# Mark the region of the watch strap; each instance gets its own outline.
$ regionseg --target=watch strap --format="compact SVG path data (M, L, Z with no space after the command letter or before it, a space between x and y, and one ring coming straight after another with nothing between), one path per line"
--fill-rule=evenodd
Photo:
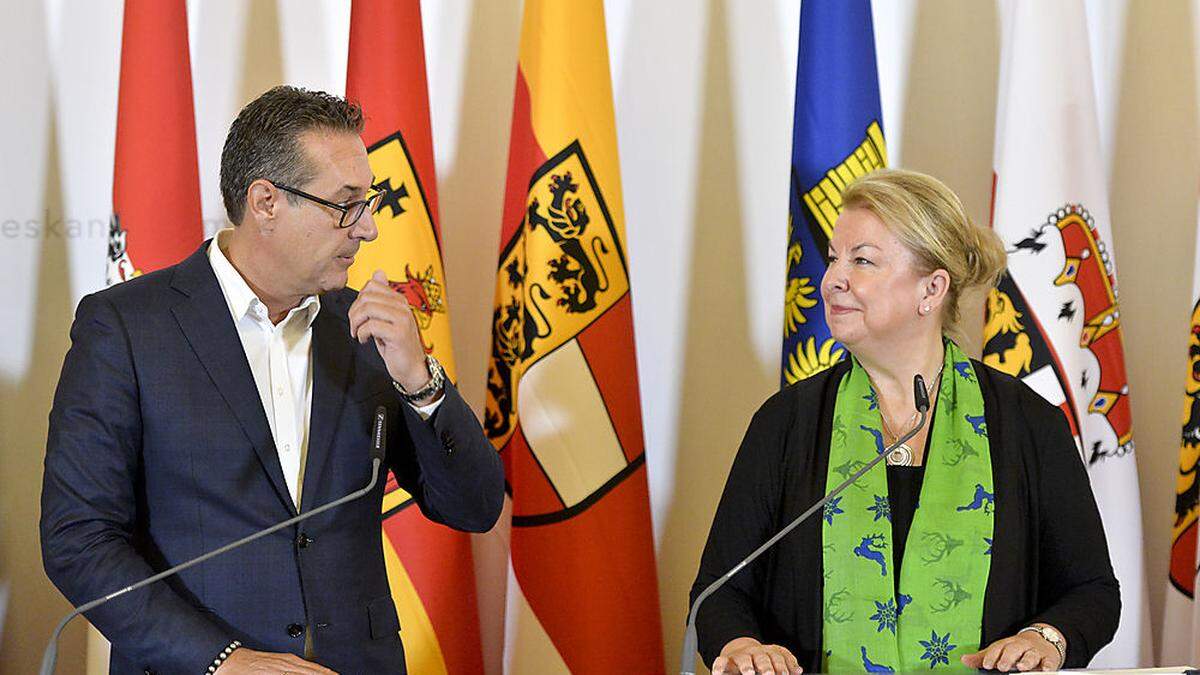
M430 380L419 389L413 392L406 391L398 382L393 382L396 389L407 402L416 403L432 396L440 391L443 387L446 379L444 369L435 357L427 353L425 358L427 367L430 374Z
M1065 665L1065 642L1060 632L1056 629L1045 626L1028 626L1019 630L1018 634L1024 632L1035 632L1053 645L1060 656L1060 668Z

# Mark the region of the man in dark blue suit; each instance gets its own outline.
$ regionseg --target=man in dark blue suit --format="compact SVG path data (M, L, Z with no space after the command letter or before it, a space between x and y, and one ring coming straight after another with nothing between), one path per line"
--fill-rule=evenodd
M357 107L331 95L278 86L244 108L230 129L222 156L221 190L232 226L181 263L85 297L79 304L51 415L42 497L41 536L46 573L72 603L80 604L362 487L370 480L370 422L380 404L389 409L387 464L427 517L460 530L487 531L498 518L503 498L503 468L474 416L434 359L426 357L414 319L402 295L391 290L380 272L358 293L344 287L358 246L378 236L372 214L381 202L361 139L362 113ZM406 668L381 548L382 480L373 493L96 609L87 616L113 644L111 673L403 673Z

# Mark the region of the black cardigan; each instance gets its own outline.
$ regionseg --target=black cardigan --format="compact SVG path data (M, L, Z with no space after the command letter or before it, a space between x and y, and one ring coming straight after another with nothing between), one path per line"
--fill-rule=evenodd
M1120 608L1119 588L1111 566L1101 521L1084 467L1063 414L1019 380L974 362L984 400L996 497L992 562L984 600L981 647L1013 634L1022 627L1040 621L1057 627L1068 641L1066 667L1084 667L1116 631ZM730 471L691 592L692 602L703 589L825 494L835 392L850 363L845 362L782 390L766 401L753 418ZM706 600L697 617L700 654L709 665L728 641L744 635L789 648L807 672L817 672L821 664L823 591L821 519L814 516Z

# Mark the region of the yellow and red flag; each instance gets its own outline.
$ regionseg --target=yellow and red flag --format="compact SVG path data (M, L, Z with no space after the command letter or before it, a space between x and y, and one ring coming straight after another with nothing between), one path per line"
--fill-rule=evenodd
M1164 600L1159 664L1200 664L1200 600L1197 596L1197 587L1200 580L1200 558L1197 553L1200 542L1200 260L1196 261L1193 278L1193 305L1189 330L1188 356L1178 469L1176 476L1176 494L1168 572L1168 584ZM1196 238L1200 243L1200 226Z
M375 181L389 191L376 217L380 237L362 247L349 273L349 285L360 289L378 268L385 272L393 289L405 295L419 326L425 349L442 363L452 381L456 380L437 217L436 182L419 0L355 0L352 4L346 96L362 105L366 117L363 135ZM424 674L482 672L482 659L473 560L469 536L425 519L413 501L389 473L384 503L383 539L390 584L403 629L408 672Z
M510 672L613 672L636 662L638 672L663 672L662 642L634 343L622 197L602 1L527 0L524 9L493 322L493 344L488 376L485 430L504 458L512 500L511 563L516 582L510 589L507 660Z
M110 222L107 275L109 285L179 262L199 246L203 236L185 0L126 0L124 9L113 185L113 212Z

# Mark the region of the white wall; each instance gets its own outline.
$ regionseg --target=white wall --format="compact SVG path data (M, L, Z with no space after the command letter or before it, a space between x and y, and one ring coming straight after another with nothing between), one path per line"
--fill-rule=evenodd
M667 656L675 659L686 595L733 452L753 409L777 387L798 1L794 0L607 0L607 20L626 207L637 341ZM0 444L0 580L12 581L13 599L0 643L0 672L31 672L57 615L67 607L41 574L35 524L46 418L74 303L102 285L111 180L122 4L117 0L2 1L6 20L0 24L0 76L7 99L0 111L0 327ZM1141 479L1153 619L1160 614L1172 506L1194 243L1198 179L1194 7L1189 0L1146 2L1089 0L1087 29L1091 39L1120 277ZM462 390L473 407L481 409L520 17L520 0L425 0L423 9L449 291ZM987 223L999 48L999 13L991 2L876 0L875 20L884 120L892 163L934 173L958 190L974 219ZM241 104L279 81L343 91L349 4L338 0L208 0L191 3L189 15L204 216L210 232L223 222L217 183L219 152L226 128ZM82 631L69 633L61 671L81 671Z

